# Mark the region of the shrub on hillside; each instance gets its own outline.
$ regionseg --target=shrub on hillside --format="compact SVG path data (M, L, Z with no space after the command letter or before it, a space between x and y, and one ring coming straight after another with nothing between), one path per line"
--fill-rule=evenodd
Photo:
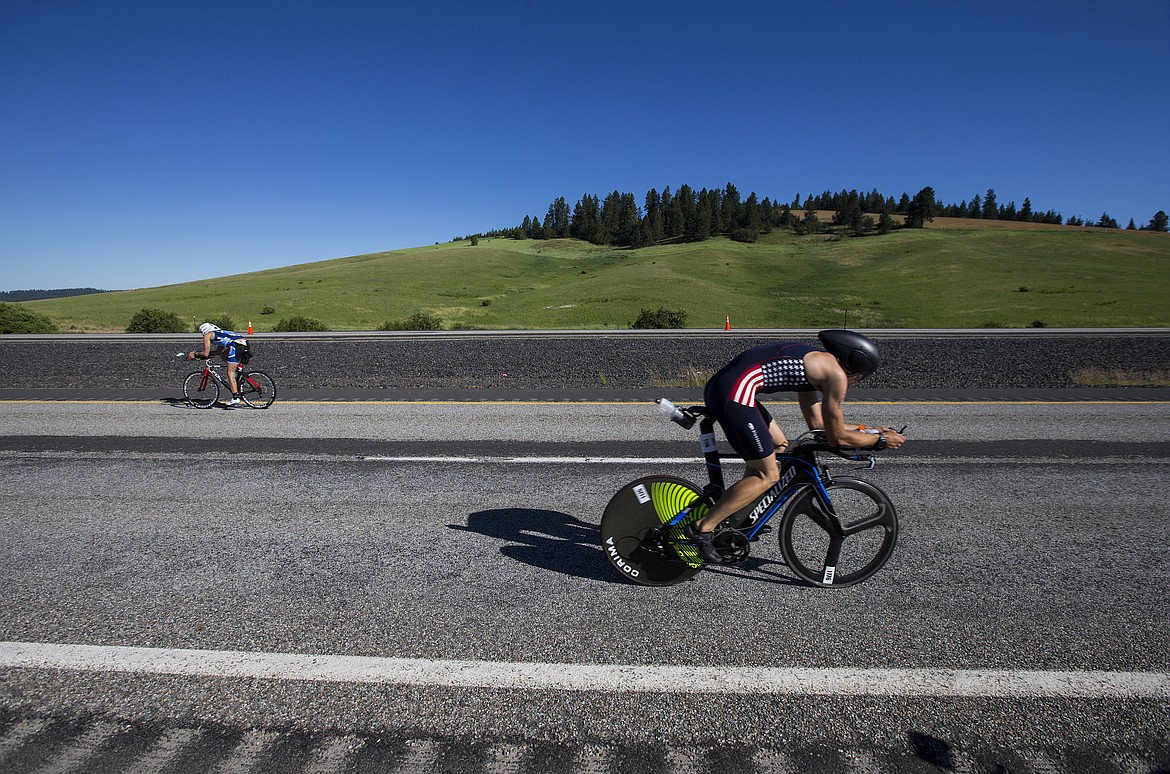
M40 334L57 332L57 326L46 316L16 304L0 303L0 334Z
M274 326L273 330L277 332L323 332L328 330L326 326L320 321L314 318L310 318L305 316L296 316L282 319Z
M385 322L378 330L392 331L396 330L403 331L444 330L443 321L439 316L422 312L418 312L403 320Z
M210 318L205 320L222 329L232 331L237 331L234 320L228 315L223 315L217 318Z
M143 308L133 316L125 331L127 333L184 333L190 330L189 325L185 324L176 313L170 312L157 308Z
M685 310L668 310L660 306L657 310L642 309L640 315L631 326L636 329L672 329L685 327L687 314Z

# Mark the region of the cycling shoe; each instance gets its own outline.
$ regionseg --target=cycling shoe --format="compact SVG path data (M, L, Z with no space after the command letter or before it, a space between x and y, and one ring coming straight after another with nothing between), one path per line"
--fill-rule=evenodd
M683 526L682 530L684 535L695 543L702 558L709 563L722 563L722 557L715 548L713 542L715 536L715 532L698 532L696 529L696 522L691 522Z

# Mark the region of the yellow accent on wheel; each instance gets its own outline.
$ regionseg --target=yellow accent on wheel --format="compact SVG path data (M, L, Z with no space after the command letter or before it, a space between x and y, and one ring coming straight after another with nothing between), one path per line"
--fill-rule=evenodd
M651 485L650 489L651 501L661 522L666 523L699 497L693 489L671 482L658 482ZM695 547L684 543L674 542L673 546L680 559L692 567L698 567L704 564ZM684 522L690 522L702 517L709 508L704 504L695 508ZM680 525L671 529L671 537L677 541L686 540Z

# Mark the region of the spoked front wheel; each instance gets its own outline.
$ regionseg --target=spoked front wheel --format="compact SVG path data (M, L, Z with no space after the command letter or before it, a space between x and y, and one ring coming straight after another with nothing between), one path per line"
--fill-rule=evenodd
M219 385L215 379L202 371L195 371L188 375L183 386L184 397L195 407L203 409L210 408L219 400Z
M242 400L249 406L262 409L270 406L275 398L276 390L273 380L265 373L261 371L248 371L241 373L237 373L237 386Z
M704 562L698 555L696 547L685 540L680 527L667 528L663 525L693 503L699 497L701 490L691 482L671 476L649 476L631 482L616 493L607 506L601 521L602 550L617 572L630 581L644 585L663 586L676 584L691 578L703 568ZM706 506L698 506L686 521L692 521L706 513Z
M832 519L811 487L798 496L785 512L779 531L780 551L789 568L804 581L817 586L848 586L867 580L884 566L894 551L898 533L898 521L893 503L880 488L864 480L848 478L836 478L826 487L838 520Z

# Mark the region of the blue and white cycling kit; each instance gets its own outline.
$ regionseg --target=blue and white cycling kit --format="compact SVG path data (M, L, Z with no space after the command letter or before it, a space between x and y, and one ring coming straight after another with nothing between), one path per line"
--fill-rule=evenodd
M248 345L246 338L241 334L230 331L220 329L214 331L211 340L211 344L220 349L225 351L225 359L230 363L239 363L240 350L246 349Z

